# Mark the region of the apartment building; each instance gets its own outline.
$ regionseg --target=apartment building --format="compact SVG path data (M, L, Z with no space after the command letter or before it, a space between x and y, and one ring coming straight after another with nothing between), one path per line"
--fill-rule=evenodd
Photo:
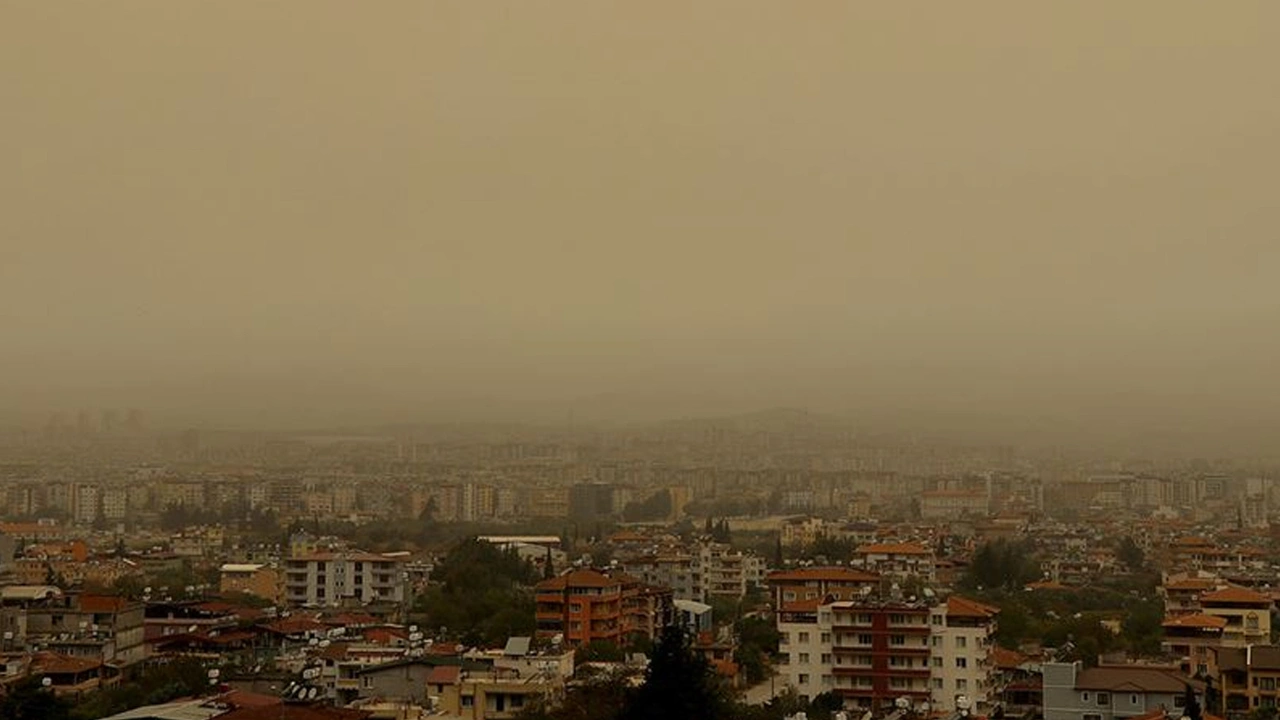
M954 595L931 610L931 672L932 709L950 712L958 709L957 700L962 697L968 699L970 708L978 715L986 715L995 702L997 670L989 656L993 647L999 609L973 600Z
M404 564L401 559L370 553L355 551L340 552L320 552L296 555L285 561L285 597L288 603L297 606L334 606L346 604L399 603L405 600Z
M671 620L673 598L669 589L646 586L637 579L621 573L608 573L593 569L577 569L538 583L535 589L537 632L540 637L562 636L565 642L573 646L584 645L597 639L622 645L635 634L655 638Z
M1280 647L1266 645L1241 648L1220 648L1213 651L1218 680L1217 685L1222 695L1223 709L1229 718L1240 717L1255 711L1267 712L1280 706Z
M787 683L808 699L824 692L835 691L844 698L846 706L875 712L892 706L902 698L915 708L931 700L930 677L930 607L924 603L868 598L858 601L794 600L782 603L777 617L781 650L785 660L780 670Z
M775 607L781 607L786 603L802 600L823 600L829 597L836 600L853 600L866 595L880 586L882 578L872 573L841 567L812 567L771 572L765 577Z
M915 578L929 583L936 579L936 560L934 552L930 548L914 543L877 543L857 547L850 563L860 569L886 577L897 579Z
M6 640L13 648L25 644L39 647L63 656L94 660L120 667L129 666L146 659L146 648L144 642L144 605L120 597L83 593L63 595L51 587L28 587L26 593L15 591L6 594L2 613L6 634L13 633Z
M1242 587L1230 586L1198 596L1202 614L1224 619L1226 624L1222 632L1222 643L1229 646L1266 645L1271 641L1271 611L1274 603L1269 596Z
M1223 635L1227 622L1225 618L1196 613L1167 617L1162 625L1163 634L1162 651L1179 658L1179 665L1182 672L1195 675L1211 674L1213 663L1213 649L1223 645Z
M965 490L936 490L920 493L920 513L923 520L952 520L964 517L985 517L989 512L990 499L985 491Z

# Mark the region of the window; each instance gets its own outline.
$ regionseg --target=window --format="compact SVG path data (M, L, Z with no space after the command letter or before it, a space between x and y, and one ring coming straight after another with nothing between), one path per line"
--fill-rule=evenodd
M1260 679L1260 686L1262 690L1273 691L1276 689L1276 681L1274 677L1264 677Z
M1091 698L1090 692L1081 692L1081 701L1084 703L1088 703Z
M901 614L890 614L889 619L889 624L903 624L906 620L906 616Z
M779 644L784 645L789 644L789 632L779 632Z
M967 679L961 678L956 680L956 691L962 692L967 690Z
M798 684L803 685L809 685L809 675L805 673L798 674Z
M1131 694L1129 697L1130 706L1131 705L1135 706L1139 704L1139 696L1136 694Z
M892 646L901 646L905 645L905 636L900 634L896 635L889 635L889 644Z
M820 637L820 641L822 644L827 645L831 643L832 637L831 633L821 633Z
M462 696L461 701L461 705L468 708L472 707L474 703L474 696Z
M1098 706L1108 706L1110 703L1110 694L1106 692L1098 692L1096 698L1096 702Z
M1082 720L1102 720L1102 716L1100 714L1092 713L1086 713L1082 715Z
M828 653L821 654L821 663L828 666L832 664L832 655Z
M869 634L859 634L857 637L857 645L872 645L872 636Z
M798 642L804 644L810 642L810 634L807 632L800 632L799 635Z
M1246 617L1246 629L1252 631L1257 631L1259 628L1259 621L1257 613L1249 613Z
M1274 708L1276 705L1276 698L1272 696L1263 696L1261 699L1261 706L1265 708Z
M957 636L955 639L955 646L962 649L967 647L967 638L963 636Z
M931 657L931 663L933 667L938 668L942 668L943 664L942 658L938 656Z
M800 653L798 661L801 664L810 664L810 653Z
M932 624L937 625L943 625L943 616L939 614L934 614L932 617Z
M932 647L941 647L943 638L937 635L935 635L930 638Z
M955 667L962 669L967 668L967 658L961 657L955 658Z
M931 684L934 689L939 689L939 690L943 688L943 680L940 678L931 678Z
M1175 708L1180 708L1184 707L1184 695L1180 693L1174 696L1173 703Z

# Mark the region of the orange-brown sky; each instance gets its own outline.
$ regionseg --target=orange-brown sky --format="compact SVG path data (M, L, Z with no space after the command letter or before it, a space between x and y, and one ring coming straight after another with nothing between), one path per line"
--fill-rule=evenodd
M1256 429L1280 419L1280 91L1280 4L1273 2L644 2L213 1L1 2L0 29L0 405L37 410L135 404L175 416L254 424L425 416L560 418L568 411L618 418L738 410L773 405L916 417L923 423L1048 418L1126 428L1175 424L1221 434L1233 422Z

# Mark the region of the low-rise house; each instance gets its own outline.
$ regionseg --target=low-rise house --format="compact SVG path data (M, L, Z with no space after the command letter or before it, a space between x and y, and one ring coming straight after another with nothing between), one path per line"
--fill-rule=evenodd
M1086 668L1077 663L1046 663L1043 667L1044 720L1119 720L1162 709L1175 714L1183 708L1186 689L1191 688L1200 706L1204 707L1204 684L1171 667L1139 665L1115 665Z

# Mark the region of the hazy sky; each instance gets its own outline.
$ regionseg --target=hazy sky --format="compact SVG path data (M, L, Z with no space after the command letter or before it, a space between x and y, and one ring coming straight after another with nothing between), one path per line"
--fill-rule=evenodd
M37 410L115 404L241 423L461 415L559 418L568 410L625 417L802 405L824 410L916 414L926 423L1051 417L1086 424L1214 429L1280 421L1280 2L647 2L122 0L118 2L0 0L0 405Z

